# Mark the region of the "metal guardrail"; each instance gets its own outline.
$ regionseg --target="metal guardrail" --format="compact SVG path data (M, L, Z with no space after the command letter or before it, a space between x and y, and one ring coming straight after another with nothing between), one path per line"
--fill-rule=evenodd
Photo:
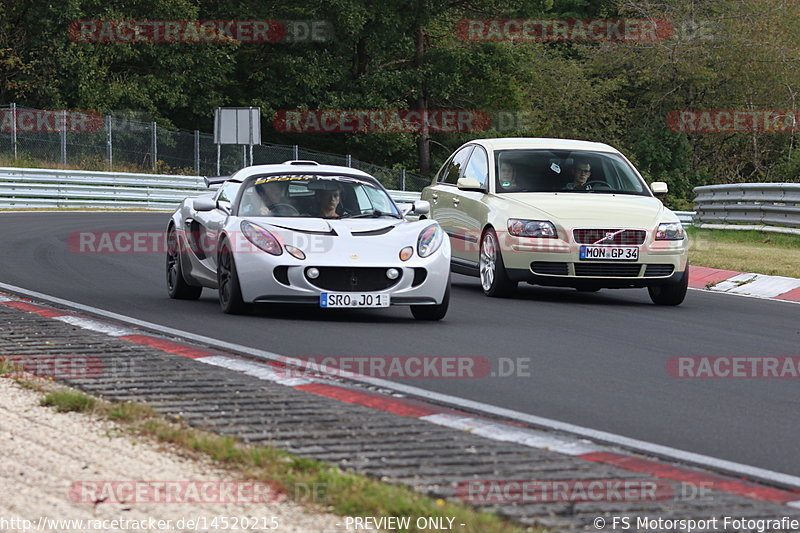
M53 209L57 208L92 209L108 209L173 211L184 198L208 192L202 176L194 176L122 173L108 172L15 168L0 168L0 209ZM390 195L396 202L405 203L420 199L420 193L389 190Z
M698 227L724 227L732 229L758 229L764 231L791 233L800 233L800 183L744 183L695 187L696 197L694 201L697 206L694 222Z
M672 211L679 219L683 226L691 226L693 223L693 218L696 212L692 211Z

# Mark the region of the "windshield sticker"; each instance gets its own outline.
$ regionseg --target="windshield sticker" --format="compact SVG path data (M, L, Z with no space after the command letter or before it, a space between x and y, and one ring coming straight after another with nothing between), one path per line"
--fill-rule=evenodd
M314 179L310 176L271 176L269 177L263 177L256 180L255 185L259 185L265 183L275 181L286 181L303 180Z
M507 187L511 186L511 182L509 181L503 181L501 184L502 187Z
M560 174L561 170L560 166L557 163L553 162L550 167L551 169L552 170L557 173Z

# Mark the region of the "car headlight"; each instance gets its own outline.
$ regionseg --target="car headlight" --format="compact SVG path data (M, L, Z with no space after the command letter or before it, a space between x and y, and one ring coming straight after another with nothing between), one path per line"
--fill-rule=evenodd
M512 235L520 237L551 238L557 238L557 233L553 224L548 221L518 219L508 219L508 232Z
M683 226L680 222L672 222L668 223L663 223L659 224L656 234L656 240L683 240L685 237L685 233Z
M258 248L272 255L278 256L283 253L280 243L274 235L265 229L247 221L242 221L241 228L244 235L250 242Z
M417 249L419 256L423 258L431 255L438 250L443 241L443 232L438 225L430 225L419 234L417 245Z

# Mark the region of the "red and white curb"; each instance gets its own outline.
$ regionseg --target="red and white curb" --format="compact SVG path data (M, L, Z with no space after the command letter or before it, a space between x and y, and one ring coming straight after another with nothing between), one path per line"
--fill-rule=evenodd
M800 303L800 279L780 276L772 276L754 273L745 273L706 267L690 266L689 286L698 289L705 289L713 292L717 292Z
M605 464L671 481L701 484L715 490L759 500L800 508L800 478L755 467L735 463L560 422L374 378L356 376L353 380L394 390L397 396L362 390L333 383L323 377L291 377L285 366L295 363L302 369L302 361L165 327L68 301L0 283L0 287L124 322L119 324L82 316L12 297L0 295L0 305L17 309L61 321L77 327L118 338L204 363L244 373L261 379L340 401L426 421L433 424L469 432L493 440L513 443ZM147 328L256 357L261 361L233 356L226 352L171 340L129 327L125 323ZM737 477L709 472L630 454L624 448L694 464L707 468L734 473ZM508 423L433 403L439 402L510 419ZM777 488L748 480L757 479L792 488ZM523 423L546 427L549 431L524 427ZM586 436L612 445L601 445L579 436ZM559 431L575 434L580 437L556 434L551 431ZM431 400L405 397L405 393Z

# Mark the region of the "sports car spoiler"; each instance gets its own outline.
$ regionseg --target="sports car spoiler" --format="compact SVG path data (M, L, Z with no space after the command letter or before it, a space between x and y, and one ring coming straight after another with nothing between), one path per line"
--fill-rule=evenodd
M218 185L223 183L228 180L232 176L229 175L225 176L218 176L212 177L204 176L203 178L205 182L207 188L213 185Z

